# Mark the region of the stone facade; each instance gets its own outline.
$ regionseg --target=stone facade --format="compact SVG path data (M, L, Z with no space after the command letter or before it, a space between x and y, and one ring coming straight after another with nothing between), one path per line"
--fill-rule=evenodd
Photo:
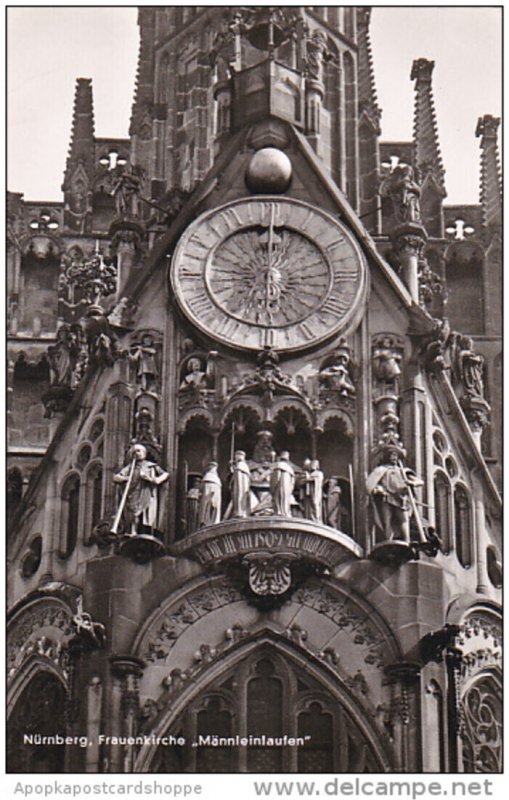
M9 769L16 772L496 772L501 770L501 656L500 357L501 207L495 118L480 117L481 193L479 206L447 207L432 91L433 61L414 61L415 123L412 143L381 142L369 33L368 8L140 8L140 53L129 140L95 137L91 81L78 79L71 142L60 203L31 203L11 193L8 208L9 331ZM25 732L76 737L67 747L22 744ZM479 721L490 718L489 736L481 736Z

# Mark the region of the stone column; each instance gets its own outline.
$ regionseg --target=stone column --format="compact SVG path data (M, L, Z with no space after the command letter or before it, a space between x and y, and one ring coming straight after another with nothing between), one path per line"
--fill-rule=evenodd
M138 684L145 665L141 659L131 655L125 656L112 656L110 659L112 679L112 688L110 704L110 725L111 735L127 737L135 735L139 710L139 699ZM122 747L112 745L110 749L109 766L109 772L117 772L128 773L132 771L134 759L133 745L126 745Z
M117 258L117 299L120 299L125 286L135 268L139 266L139 253L143 234L143 230L140 225L135 222L120 222L118 221L113 223L110 229L111 241L111 252L115 254Z
M446 659L448 682L447 711L448 729L449 756L448 771L454 773L462 771L462 752L461 731L462 723L461 716L460 687L461 669L463 654L461 650L454 646L449 648L446 653Z
M422 745L420 727L420 666L413 662L402 661L388 666L386 670L392 689L391 713L393 728L394 747L400 770L407 772L420 772L422 767L421 762Z
M101 679L95 674L86 685L86 729L89 745L86 750L86 773L95 773L100 772L99 747L99 736L101 728L101 719L103 688Z
M44 505L44 530L46 535L43 539L43 544L41 562L39 569L40 581L41 584L53 581L53 561L60 545L60 524L59 511L62 505L58 492L57 473L55 466L53 469L48 470L48 476L46 486L46 493Z
M487 570L487 548L489 541L486 535L486 524L485 515L484 498L481 485L475 474L478 470L474 470L473 479L473 490L475 522L474 526L475 546L475 553L477 577L477 584L476 591L481 594L488 593L490 583Z
M325 89L323 81L323 58L326 47L326 38L322 31L316 30L307 41L306 63L308 76L306 80L306 133L312 147L318 153L319 142L321 106Z
M418 279L419 265L423 250L427 240L427 235L423 226L418 223L408 222L400 225L395 229L391 235L393 250L398 260L401 270L401 276L414 302L419 304L419 283Z

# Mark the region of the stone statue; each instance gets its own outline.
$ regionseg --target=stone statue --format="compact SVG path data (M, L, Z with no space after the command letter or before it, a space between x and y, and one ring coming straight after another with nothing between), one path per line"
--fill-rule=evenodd
M158 376L158 369L156 361L156 349L154 346L154 338L152 334L148 333L144 333L141 338L141 343L133 348L131 352L130 358L137 366L137 381L140 385L142 390L147 392L155 390Z
M232 503L231 516L235 518L240 518L249 517L251 510L251 493L250 489L251 483L251 476L249 467L246 461L246 455L244 451L239 450L234 453L234 460L231 464L232 475L231 486Z
M411 488L424 485L422 481L418 479L413 471L402 466L400 462L398 449L387 447L384 454L384 463L373 470L367 478L366 488L372 502L375 526L383 535L387 541L398 539L410 544L410 519L412 515L413 504L410 496Z
M388 196L392 199L394 214L396 221L401 224L410 222L417 223L421 223L420 197L421 191L419 185L415 182L413 168L409 165L403 165L395 167L383 181L381 185L381 197Z
M186 496L186 531L188 535L191 534L197 530L199 526L199 510L201 494L201 478L195 476Z
M274 465L270 477L270 490L273 502L273 514L288 517L292 517L292 506L294 503L293 492L295 484L295 474L294 469L290 462L290 457L288 451L283 451Z
M55 345L48 347L48 361L50 369L51 381L52 385L66 386L70 387L75 357L75 342L69 326L66 325L59 327L56 333L56 341Z
M317 523L322 523L323 517L322 509L323 493L324 474L320 467L319 461L315 459L311 461L311 471L309 475L310 517L308 518Z
M141 180L143 176L143 169L138 166L131 166L124 169L120 174L116 183L113 188L111 193L114 197L115 201L116 210L118 217L124 219L130 217L139 217L139 207L141 191Z
M205 380L205 372L202 368L201 359L193 357L187 363L187 374L182 381L180 386L180 390L193 390L201 388L204 384Z
M310 486L311 460L312 459L308 458L303 462L302 472L297 477L298 494L303 517L306 519L312 519L312 513L311 490Z
M116 483L125 484L125 488L112 530L113 534L117 532L118 524L123 511L129 528L127 535L134 535L142 533L151 533L157 529L158 505L158 496L157 487L168 479L169 474L155 463L147 460L147 450L142 444L134 444L129 451L130 463L112 478Z
M342 490L336 477L331 477L328 482L324 504L325 508L325 521L327 525L338 530L342 530Z
M251 514L255 516L270 516L273 512L273 504L270 489L270 477L276 458L276 453L273 447L273 433L267 430L261 430L256 435L256 441L252 458L247 463L250 470L251 480Z
M483 373L484 359L482 355L475 353L473 341L469 336L459 336L456 347L457 351L456 355L460 379L464 387L466 393L474 397L484 398L484 390Z
M333 354L333 359L327 366L320 368L319 378L319 382L324 388L337 391L342 395L347 396L353 396L355 393L355 387L350 376L350 357L346 347L338 350Z
M199 525L200 527L219 523L221 518L221 500L222 486L220 477L218 473L218 466L217 462L210 462L202 479L201 488L201 495L199 509Z

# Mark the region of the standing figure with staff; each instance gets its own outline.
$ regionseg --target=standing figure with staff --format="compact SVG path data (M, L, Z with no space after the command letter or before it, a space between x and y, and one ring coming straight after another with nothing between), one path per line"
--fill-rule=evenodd
M128 527L127 535L133 536L139 534L147 533L152 535L157 529L158 505L158 486L167 480L169 476L159 465L147 459L147 450L143 444L134 444L130 449L128 455L131 462L113 477L114 482L125 485L124 489L111 532L117 534L121 518L124 516Z
M383 535L386 541L401 540L408 544L410 543L410 518L415 515L421 540L426 540L422 527L421 520L416 507L416 502L411 490L424 484L411 469L403 467L400 458L403 453L401 448L389 445L383 449L383 463L375 468L367 478L366 488L372 502L375 526Z

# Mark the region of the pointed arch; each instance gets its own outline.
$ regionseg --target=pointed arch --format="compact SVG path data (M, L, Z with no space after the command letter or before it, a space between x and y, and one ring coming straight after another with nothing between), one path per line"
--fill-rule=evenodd
M296 643L268 628L264 628L251 637L237 642L227 654L207 665L197 681L188 682L159 713L149 730L143 732L154 737L164 737L183 724L193 737L199 735L198 714L210 709L210 701L216 700L216 715L223 712L224 736L254 736L251 747L241 749L234 770L253 772L309 771L331 771L350 772L355 771L384 772L391 768L391 756L379 731L368 714L347 684L337 679L318 658L312 658ZM262 734L281 741L284 736L306 738L305 730L313 727L312 715L331 713L330 734L321 725L322 739L298 755L299 748L267 747L259 742ZM157 748L152 743L142 746L134 766L134 772L151 772L157 756ZM187 763L185 753L181 766L187 771L203 771L196 762L196 750L190 746L191 764ZM234 695L241 702L229 706L229 683L234 676L236 686ZM257 720L262 702L263 724L258 731ZM230 720L224 717L225 712L230 713ZM202 737L208 733L202 729ZM209 735L218 732L210 730Z

